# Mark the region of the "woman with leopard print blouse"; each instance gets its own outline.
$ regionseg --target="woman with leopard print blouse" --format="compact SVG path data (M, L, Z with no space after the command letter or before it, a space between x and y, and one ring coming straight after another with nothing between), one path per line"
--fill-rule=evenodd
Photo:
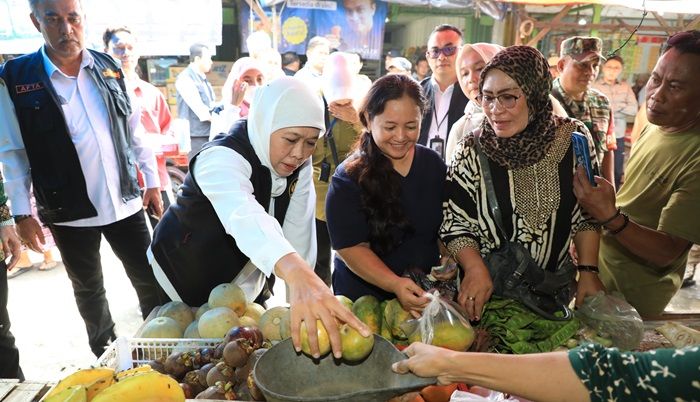
M517 242L525 248L542 270L556 271L570 264L568 249L572 239L578 251L578 262L581 269L577 287L577 303L604 288L596 273L599 237L598 227L590 223L573 194L575 162L571 138L574 130L590 136L584 125L576 120L554 116L549 96L552 80L546 59L536 49L525 46L512 46L498 53L481 71L478 98L486 116L479 128L469 134L458 146L448 169L441 238L464 269L458 300L471 320L478 320L483 307L493 292L492 279L482 257L496 250L506 241ZM487 157L502 218L503 233L498 229L488 205L482 169L475 146L475 134L478 130L481 150ZM595 154L589 137L590 155ZM597 170L597 161L592 160L593 168Z

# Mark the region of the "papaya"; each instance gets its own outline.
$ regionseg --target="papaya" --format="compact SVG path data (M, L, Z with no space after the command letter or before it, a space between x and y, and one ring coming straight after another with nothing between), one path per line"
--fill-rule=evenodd
M353 304L352 300L347 297L343 295L335 295L336 299L341 302L344 306L350 310L352 310Z
M411 314L402 307L398 299L392 299L386 304L384 312L384 316L391 332L392 338L399 340L406 340L407 336L401 327L402 323L412 318Z
M386 319L385 309L387 304L388 304L388 300L384 300L386 301L381 302L380 307L381 314L380 329L380 336L392 342L392 336L391 332L390 327Z
M368 326L373 333L381 335L381 322L383 314L380 309L380 304L376 297L369 295L365 295L356 300L352 307L352 311L362 322Z

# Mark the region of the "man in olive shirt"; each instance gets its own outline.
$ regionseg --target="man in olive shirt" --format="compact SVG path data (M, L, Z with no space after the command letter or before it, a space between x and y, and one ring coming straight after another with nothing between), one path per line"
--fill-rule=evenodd
M616 197L613 186L603 178L597 178L598 187L591 187L580 168L574 184L574 191L580 203L607 231L601 239L599 263L601 277L608 290L619 290L644 318L660 315L681 284L691 243L700 243L700 138L700 82L696 79L700 74L700 30L677 33L669 39L647 85L646 109L650 123L643 131L631 154L625 181Z

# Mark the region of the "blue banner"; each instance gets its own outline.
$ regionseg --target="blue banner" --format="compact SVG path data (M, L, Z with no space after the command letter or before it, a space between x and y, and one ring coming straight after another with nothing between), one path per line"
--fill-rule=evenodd
M332 49L359 53L363 58L377 60L381 58L385 23L388 8L386 2L373 0L288 0L285 6L274 5L263 9L267 16L271 18L273 13L271 7L277 7L279 40L278 51L282 53L291 51L304 55L307 41L314 36L323 36L330 40ZM262 22L254 14L252 24L250 19L251 15L247 3L241 5L242 49L247 52L245 41L252 25L253 31L262 29Z

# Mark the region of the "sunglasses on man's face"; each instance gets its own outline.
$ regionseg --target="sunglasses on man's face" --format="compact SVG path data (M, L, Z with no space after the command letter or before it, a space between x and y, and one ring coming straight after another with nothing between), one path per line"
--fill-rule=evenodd
M435 48L431 49L426 52L426 56L431 58L433 59L437 59L440 55L441 53L447 57L451 56L455 54L457 50L457 46L445 46L447 47L439 48Z

